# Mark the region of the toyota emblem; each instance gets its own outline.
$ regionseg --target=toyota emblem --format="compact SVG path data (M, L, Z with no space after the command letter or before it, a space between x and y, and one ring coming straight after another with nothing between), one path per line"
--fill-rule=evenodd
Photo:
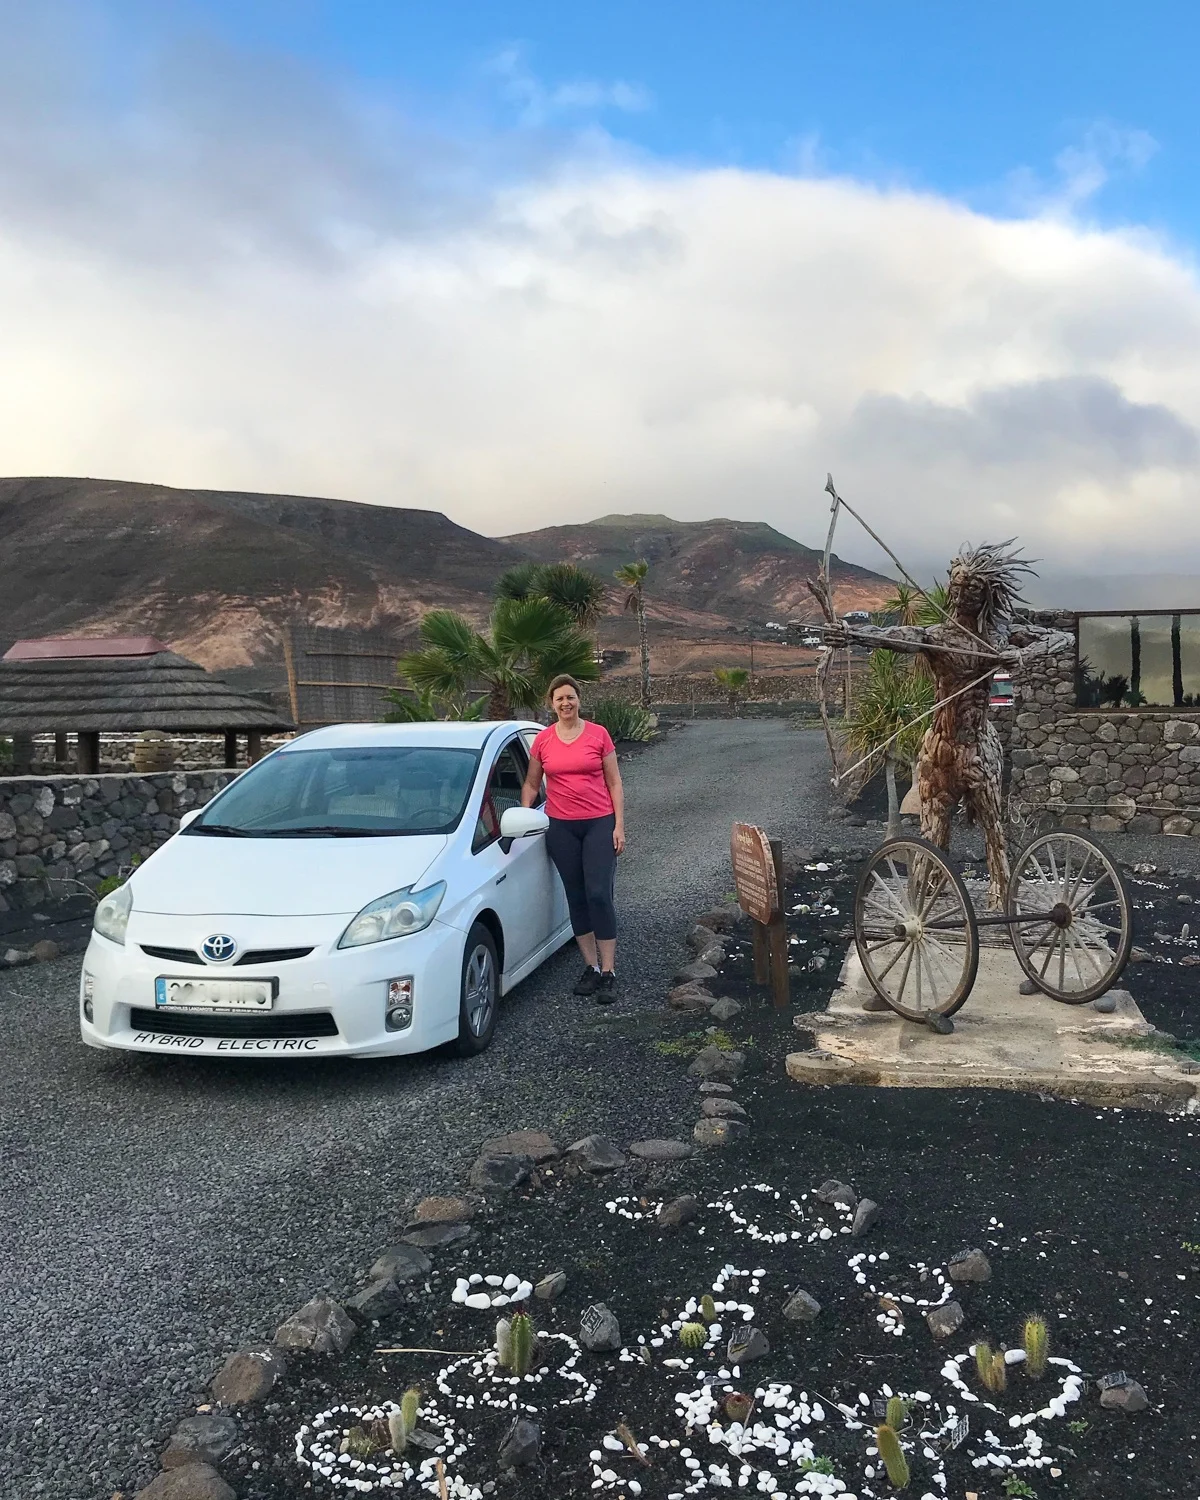
M237 949L237 945L234 939L226 934L215 934L206 938L201 946L201 950L205 958L213 962L225 962L232 958Z

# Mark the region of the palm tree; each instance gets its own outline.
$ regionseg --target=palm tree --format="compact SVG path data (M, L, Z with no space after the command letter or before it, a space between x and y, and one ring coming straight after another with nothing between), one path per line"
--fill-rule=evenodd
M614 576L627 590L624 608L636 614L638 624L641 665L641 707L649 709L651 701L650 659L645 610L644 584L649 570L649 564L644 558L637 561L626 564L616 570Z
M1134 615L1130 617L1131 653L1131 671L1128 690L1130 707L1137 707L1145 701L1141 689L1141 643L1140 622L1138 616Z
M922 606L925 602L924 596L913 586L905 582L897 583L895 594L883 603L881 612L889 617L890 622L906 626L918 624Z
M569 561L545 565L541 570L537 586L540 596L550 600L564 609L580 629L587 630L594 626L603 610L605 599L605 584L599 576Z
M737 717L737 708L742 692L749 680L749 671L743 668L716 668L713 674L715 680L727 696L732 717Z
M898 762L912 763L917 755L927 722L919 717L933 707L935 690L931 676L916 672L900 654L878 649L871 654L866 673L845 726L846 739L851 749L859 756L870 756L883 765L888 793L888 838L900 834L900 816L895 770Z
M540 704L551 678L565 672L583 681L599 677L593 645L561 607L542 597L519 599L503 596L494 605L486 635L476 631L467 619L453 611L441 609L428 612L419 626L424 648L401 659L398 669L418 694L428 690L437 698L462 701L474 688L486 687L488 719L506 719L519 712L533 712Z
M527 561L514 565L501 574L494 588L494 596L498 599L504 598L523 600L540 596L539 584L544 565L534 561Z
M1172 615L1170 636L1172 660L1172 697L1174 707L1180 707L1184 705L1181 638L1181 616L1177 613Z

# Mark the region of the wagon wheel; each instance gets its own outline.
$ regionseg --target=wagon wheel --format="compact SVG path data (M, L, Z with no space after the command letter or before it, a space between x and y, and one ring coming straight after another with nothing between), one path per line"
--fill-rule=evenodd
M1114 984L1128 961L1133 936L1130 898L1115 862L1098 842L1079 833L1058 831L1040 835L1025 847L1016 860L1008 888L1007 906L1014 949L1023 971L1044 993L1067 1004L1082 1004L1098 997Z
M940 850L918 837L887 840L872 855L860 875L855 902L855 944L871 988L899 1015L919 1023L932 1014L951 1016L965 1003L977 974L978 936L974 911L964 885Z

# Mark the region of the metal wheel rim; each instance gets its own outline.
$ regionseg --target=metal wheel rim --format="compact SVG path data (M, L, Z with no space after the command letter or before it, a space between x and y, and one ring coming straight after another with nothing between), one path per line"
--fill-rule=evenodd
M1006 901L1009 917L1047 916L1046 923L1022 922L1011 926L1013 948L1024 973L1048 996L1068 1004L1084 1004L1106 992L1117 981L1127 961L1132 944L1132 914L1129 896L1115 861L1099 843L1076 832L1054 831L1035 838L1021 852L1014 865ZM1070 910L1070 920L1063 922L1063 908Z
M963 884L940 851L921 839L889 840L871 856L860 877L855 906L855 940L864 973L873 990L899 1015L918 1022L933 1014L951 1016L965 1003L975 979L978 962L978 938L973 907Z
M479 1038L486 1034L495 1008L495 975L491 952L483 943L477 945L469 957L464 973L463 987L465 1012L468 1026L473 1036Z

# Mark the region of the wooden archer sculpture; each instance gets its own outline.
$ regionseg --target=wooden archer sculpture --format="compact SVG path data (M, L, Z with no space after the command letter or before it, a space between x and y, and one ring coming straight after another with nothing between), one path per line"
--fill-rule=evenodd
M988 906L1001 908L1010 877L1001 798L1003 759L998 735L988 716L991 677L999 667L1017 668L1030 657L1067 648L1069 637L1012 618L1019 599L1020 574L1033 572L1030 562L1011 549L1013 542L964 547L950 565L944 622L930 626L889 626L849 625L834 616L828 577L829 547L818 585L810 585L827 618L824 640L830 648L855 643L924 657L936 684L936 703L919 752L916 776L921 807L921 834L943 850L949 847L952 813L961 799L968 817L979 823L984 837L989 875ZM834 522L839 507L851 508L837 496L830 479L827 488L834 497Z

